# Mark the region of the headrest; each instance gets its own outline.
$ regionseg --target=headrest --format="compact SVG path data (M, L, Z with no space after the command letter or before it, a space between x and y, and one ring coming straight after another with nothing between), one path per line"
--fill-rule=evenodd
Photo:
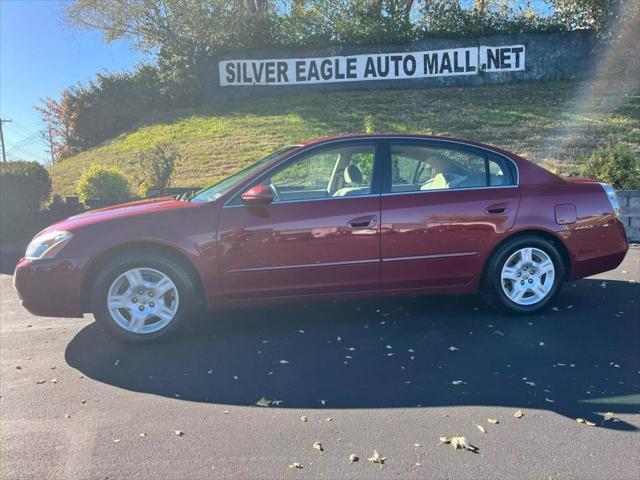
M363 178L362 174L360 170L356 165L351 164L347 166L344 172L344 180L350 184L359 185L363 183Z

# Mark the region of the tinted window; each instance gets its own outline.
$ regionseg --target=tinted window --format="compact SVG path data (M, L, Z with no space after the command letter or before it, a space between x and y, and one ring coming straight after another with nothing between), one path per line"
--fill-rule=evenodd
M391 192L400 192L472 188L491 186L501 186L513 184L509 171L504 167L501 159L487 156L484 152L430 145L423 146L407 143L391 143L391 150Z

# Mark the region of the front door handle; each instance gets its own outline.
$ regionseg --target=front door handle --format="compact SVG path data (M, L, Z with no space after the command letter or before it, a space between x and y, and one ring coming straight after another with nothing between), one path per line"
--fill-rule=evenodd
M363 217L359 217L352 220L347 223L347 227L354 229L361 229L370 228L374 227L377 223L377 216L365 216Z

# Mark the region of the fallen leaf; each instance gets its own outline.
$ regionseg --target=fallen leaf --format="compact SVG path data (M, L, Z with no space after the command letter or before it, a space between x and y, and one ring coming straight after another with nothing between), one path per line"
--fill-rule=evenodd
M69 414L65 414L65 418L71 418L71 415Z
M147 435L146 433L142 432L138 434L140 438L141 437L146 437Z
M312 447L317 450L321 452L325 451L324 450L321 443L317 441L315 442L314 442Z
M37 380L36 383L37 384L44 384L46 381L42 379L41 380Z
M613 412L606 412L604 416L604 418L603 422L614 419L615 417Z
M584 423L586 422L584 418L576 418L576 421L579 423Z
M450 346L448 349L448 350L453 352L454 351L459 351L459 348L458 348L454 346Z
M303 467L301 463L297 462L293 462L288 465L288 468L293 469L302 469Z
M304 416L301 416L300 419L302 422L306 422L308 421L308 417Z
M51 383L57 384L58 382L57 378L53 378L52 380L51 378Z
M458 436L450 437L444 436L446 437L440 437L441 444L448 444L452 445L454 449L465 449L474 452L478 451L477 447L470 445L467 441L466 437L462 436Z
M415 443L412 445L416 448L421 448L423 445L419 443Z
M493 418L487 418L487 422L491 424L495 424L494 425L499 423L499 421L497 419Z
M229 410L224 410L223 413L225 414L229 414L230 413Z
M268 407L272 402L266 398L264 397L263 397L257 401L256 404L257 406L264 407Z
M373 456L368 458L368 461L379 464L381 468L386 460L386 458L380 455L377 451L378 450L374 450Z
M516 418L522 418L524 415L524 413L520 410L518 410L512 415Z
M597 425L593 422L589 421L585 421L585 424L588 426L595 426Z
M184 436L185 432L180 430L175 430L175 434L178 436Z
M474 423L474 424L478 429L479 430L484 434L486 434L486 431L484 427L478 424Z
M326 417L325 420L326 422L330 422L334 419L331 417Z
M122 440L118 438L114 438L113 440L112 438L112 443L118 443Z
M349 459L350 463L354 463L359 461L359 457L354 453L353 453L349 455Z

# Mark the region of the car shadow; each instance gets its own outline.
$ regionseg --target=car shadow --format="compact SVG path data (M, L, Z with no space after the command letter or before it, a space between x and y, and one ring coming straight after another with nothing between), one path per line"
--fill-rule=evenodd
M240 310L221 314L207 322L201 322L181 338L167 343L143 347L126 346L106 336L93 324L81 330L69 344L65 354L68 364L95 380L129 390L191 401L233 405L253 405L264 396L281 408L394 408L473 405L551 410L571 418L581 417L602 424L603 412L636 413L640 410L640 310L640 284L617 281L584 280L567 284L554 309L533 317L508 317L485 306L478 297L446 297L402 298L362 302L340 302ZM637 429L624 421L607 421L603 426L624 431Z

